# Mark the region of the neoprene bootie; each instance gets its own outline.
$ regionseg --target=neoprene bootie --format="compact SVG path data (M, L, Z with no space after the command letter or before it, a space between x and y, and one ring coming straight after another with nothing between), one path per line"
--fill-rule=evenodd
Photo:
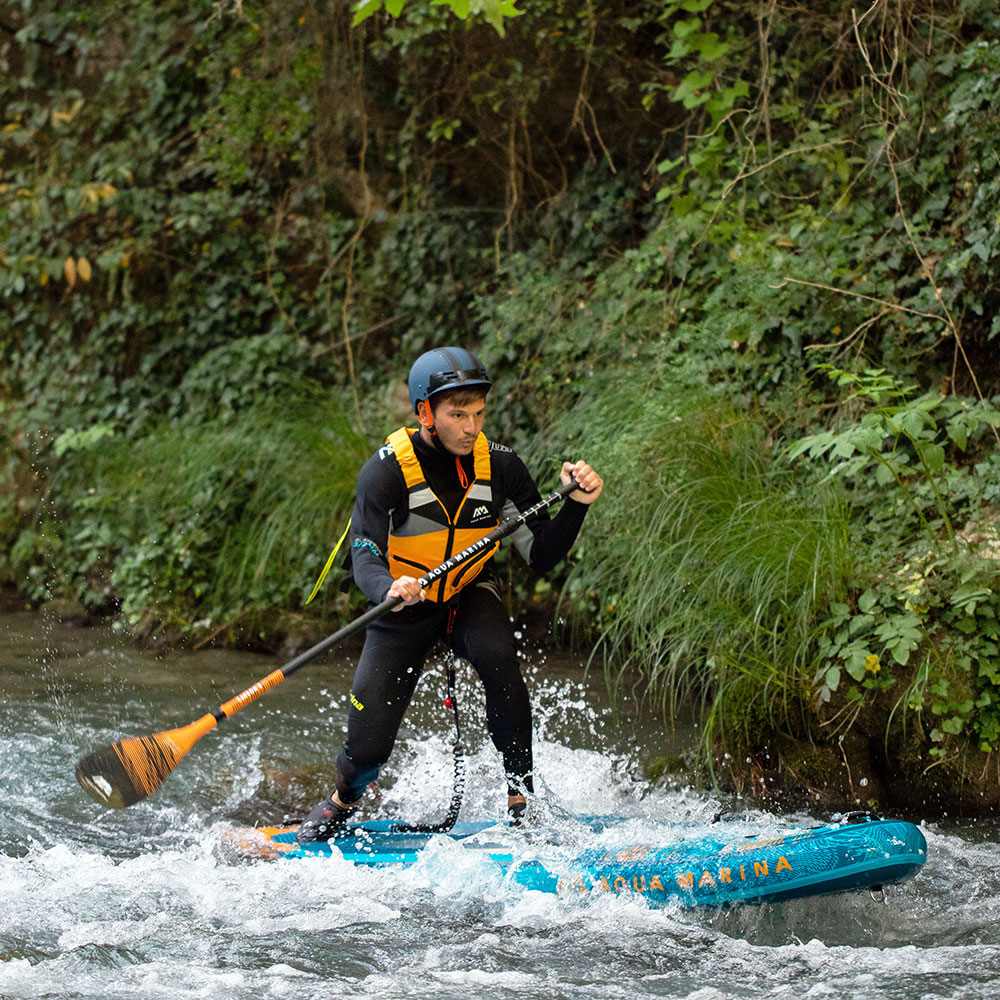
M316 805L302 822L296 835L296 842L300 844L328 841L340 829L344 826L347 820L355 811L355 806L345 807L333 801L332 797L328 797Z

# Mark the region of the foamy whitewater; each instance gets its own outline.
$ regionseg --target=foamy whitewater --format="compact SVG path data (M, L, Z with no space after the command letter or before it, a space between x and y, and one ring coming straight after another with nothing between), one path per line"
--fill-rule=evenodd
M485 859L442 837L412 869L387 871L357 868L339 859L235 863L219 849L227 830L255 819L281 821L263 792L265 776L328 762L340 748L351 665L344 657L312 665L200 741L153 798L121 812L103 810L83 794L72 775L78 757L123 735L142 735L190 722L275 667L270 658L211 652L154 659L100 632L69 629L32 614L0 617L0 753L0 1000L51 998L406 998L688 998L982 998L1000 995L1000 837L994 824L924 824L929 860L922 873L877 902L864 893L713 912L650 909L637 894L564 897L530 891L505 882ZM574 815L615 813L628 821L618 832L634 843L706 834L721 803L706 794L652 786L641 777L641 759L677 749L659 721L608 709L602 682L528 649L523 660L534 700L540 812L549 828L571 830ZM444 816L451 793L451 715L441 707L442 673L435 666L422 681L371 815L430 821ZM502 818L504 800L499 761L481 728L482 698L472 672L461 666L459 692L465 738L471 749L462 819ZM748 813L711 827L711 832L775 829L825 818Z

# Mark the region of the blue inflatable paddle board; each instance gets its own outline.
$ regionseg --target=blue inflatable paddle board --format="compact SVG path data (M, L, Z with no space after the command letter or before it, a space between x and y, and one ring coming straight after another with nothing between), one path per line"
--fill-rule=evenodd
M874 889L912 878L926 862L926 840L918 828L906 821L874 818L726 839L709 836L662 845L643 843L570 849L536 828L514 830L489 822L457 823L450 832L433 834L405 832L393 821L372 821L349 827L329 843L295 844L295 826L236 830L230 838L242 856L272 859L343 858L357 865L388 869L413 865L437 838L447 838L488 859L499 877L533 890L572 895L604 893L631 893L653 905L711 906L771 902L860 889ZM586 824L605 841L616 820L593 818Z

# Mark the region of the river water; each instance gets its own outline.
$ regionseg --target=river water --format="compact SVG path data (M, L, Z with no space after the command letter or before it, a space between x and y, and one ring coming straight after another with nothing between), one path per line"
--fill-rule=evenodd
M338 750L352 665L344 653L308 667L202 739L150 800L121 811L104 810L84 795L72 777L78 757L123 735L144 735L190 722L276 667L269 657L214 651L158 656L135 650L106 631L72 628L31 613L0 616L0 1000L51 998L406 998L580 998L584 1000L775 998L982 998L1000 995L1000 831L991 825L924 823L929 862L915 880L890 890L884 903L862 893L713 912L648 908L640 897L606 895L569 899L525 890L473 867L451 843L431 848L419 866L402 872L356 869L340 859L235 863L219 848L230 828L257 819L275 822L307 801ZM660 722L609 708L601 682L529 648L523 660L536 707L536 757L543 810L627 815L634 841L662 842L671 828L704 833L721 804L704 793L650 786L640 776L640 759L674 749ZM451 790L449 713L441 706L443 670L434 665L422 681L372 814L431 820L444 816ZM500 764L476 720L483 712L477 683L464 666L459 669L459 698L471 754L463 820L502 815ZM733 827L763 829L811 818L747 813Z

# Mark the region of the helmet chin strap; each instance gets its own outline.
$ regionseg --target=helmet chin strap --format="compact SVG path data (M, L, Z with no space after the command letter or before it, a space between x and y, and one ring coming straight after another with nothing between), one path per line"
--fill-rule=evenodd
M437 437L437 432L433 420L433 412L428 400L421 400L417 412L418 418L420 422L427 430L431 437Z

